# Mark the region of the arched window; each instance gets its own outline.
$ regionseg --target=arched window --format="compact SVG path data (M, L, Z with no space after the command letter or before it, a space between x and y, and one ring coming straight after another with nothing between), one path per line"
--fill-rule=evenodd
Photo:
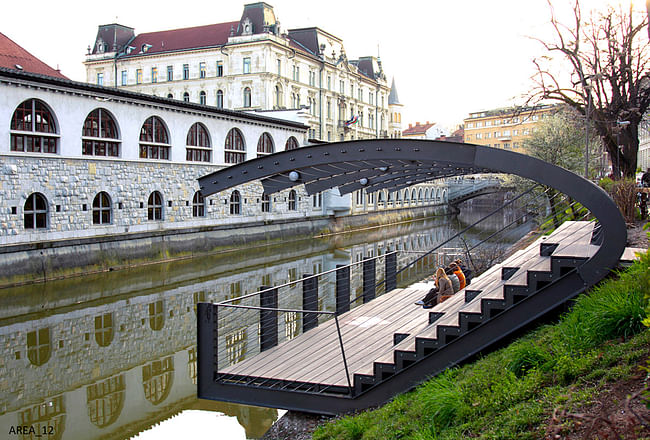
M260 137L258 141L257 148L257 157L259 157L270 154L274 152L274 147L273 140L270 134L265 131Z
M24 205L24 229L44 229L48 227L48 206L47 199L41 193L32 193L27 199Z
M147 204L148 216L148 220L154 220L159 221L163 219L163 201L161 193L157 191L155 191L150 194Z
M168 132L162 120L156 116L150 116L144 123L141 129L140 138L140 158L159 159L170 160L170 149Z
M217 108L223 108L224 106L224 95L222 90L218 90L216 94L216 104Z
M241 214L241 199L239 191L235 190L236 191L233 191L230 197L230 214L233 215L237 215Z
M201 105L206 105L207 100L205 91L200 91L199 96L199 101Z
M239 129L233 127L226 136L224 158L226 164L235 164L243 162L245 159L245 147L243 135Z
M117 124L109 112L103 109L96 109L89 114L84 123L82 134L82 155L108 156L119 157L119 139L117 131Z
M58 136L56 124L53 115L44 102L36 99L30 99L22 103L16 108L11 121L11 151L35 152L46 153L57 153Z
M411 192L411 199L413 203L416 203L417 201L416 196L416 192L414 188Z
M189 102L190 100L190 96L188 92L184 92L183 95L183 101L185 102Z
M172 93L169 93L167 96L167 98L173 99L174 97Z
M164 304L163 300L159 300L148 304L148 309L149 323L150 327L153 331L157 331L161 330L164 326L164 322L165 318L164 313Z
M102 347L106 347L109 346L113 339L114 334L113 317L113 313L108 313L110 314L105 314L95 317L95 339L98 345Z
M193 217L205 217L205 200L202 194L198 191L193 195L192 206L192 211Z
M154 361L142 367L142 374L144 394L146 399L150 401L153 405L157 405L163 402L168 396L172 387L174 374L173 357L169 355L161 360Z
M405 203L409 203L409 191L408 189L404 191L404 199Z
M102 191L95 196L92 206L93 224L110 224L112 221L112 206L110 197L107 193Z
M265 193L263 193L261 197L261 208L262 212L271 212L271 200L269 195Z
M276 85L275 90L275 106L280 109L283 105L283 98L282 89L280 85Z
M124 405L125 395L125 381L123 373L88 386L87 389L87 407L90 420L96 426L102 428L106 427L115 422L121 413Z
M251 90L249 87L245 87L243 93L243 107L251 107Z
M422 197L422 189L419 189L418 192L418 200L421 204L423 200Z
M429 190L428 187L425 191L424 196L424 200L427 201L429 200Z
M289 193L288 200L288 210L293 211L297 210L297 200L296 191L292 189Z
M51 353L51 346L50 329L46 327L33 331L27 332L27 352L28 358L31 364L37 366L43 365L49 360Z
M396 203L401 201L401 193L400 191L396 191L395 194L395 201Z
M209 135L206 127L202 124L197 122L193 124L188 132L186 142L187 147L186 150L186 161L194 161L211 162L211 145Z
M285 146L285 150L291 150L296 149L299 147L298 142L296 138L292 136L290 136L287 140Z

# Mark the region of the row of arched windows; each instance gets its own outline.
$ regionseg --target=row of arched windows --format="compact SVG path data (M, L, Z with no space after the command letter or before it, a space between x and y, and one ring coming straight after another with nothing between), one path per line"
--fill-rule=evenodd
M47 229L49 225L49 206L47 198L42 193L33 193L28 196L23 208L24 229ZM107 192L101 191L94 198L92 204L92 224L97 225L108 225L113 223L113 203L110 196ZM147 219L151 221L164 221L164 202L162 194L158 191L153 191L148 197L146 206L147 212ZM198 190L193 196L191 204L193 217L206 217L206 200ZM239 190L234 190L229 197L229 210L232 215L242 215L242 198ZM295 190L290 190L287 199L287 210L296 212L298 198ZM271 212L271 199L268 194L263 193L258 201L260 203L262 212ZM140 208L145 208L143 203Z
M37 99L29 99L18 106L13 115L11 122L11 138L10 145L11 151L46 153L58 153L59 134L53 113L44 102ZM116 121L109 111L101 107L92 111L85 120L82 131L82 155L119 157L121 142ZM139 157L147 159L169 160L171 156L171 148L169 132L163 120L157 116L151 116L142 125L139 138ZM186 161L212 162L212 147L208 130L202 123L197 122L190 127L186 139ZM244 135L238 128L233 128L227 133L224 149L224 163L235 164L245 161L246 157ZM266 131L259 138L257 146L258 156L275 152L273 137ZM298 140L292 136L285 142L285 150L298 149Z
M444 200L446 192L440 188L436 189L432 188L420 188L418 189L406 189L402 191L377 191L377 202L380 203L400 202L409 203L442 202ZM362 191L357 191L356 200L356 205L363 205L365 200L365 191L361 190ZM374 201L373 193L368 194L368 202L372 204Z

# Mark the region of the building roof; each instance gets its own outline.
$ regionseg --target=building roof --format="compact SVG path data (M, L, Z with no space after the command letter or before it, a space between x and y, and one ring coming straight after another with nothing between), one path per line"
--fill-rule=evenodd
M390 93L388 97L388 104L391 105L402 105L399 101L399 99L397 91L395 82L395 78L393 76Z
M35 74L13 69L0 68L0 78L10 78L50 87L78 91L102 99L118 98L117 100L151 105L155 106L160 105L185 111L199 112L235 118L253 120L259 123L286 126L303 130L307 130L308 126L302 123L248 112L214 107L141 93L70 80L64 77L54 77L41 74Z
M555 104L539 104L531 106L511 107L493 109L475 112L471 112L465 120L494 117L497 116L518 115L517 114L533 112L547 110L555 108L559 105Z
M34 73L58 78L67 79L60 71L52 68L28 52L5 35L0 32L0 67L14 70Z
M412 135L425 134L427 130L428 130L435 125L437 124L433 123L430 123L428 120L426 124L421 124L418 122L416 122L416 125L409 124L409 128L402 131L402 136L407 135L405 136Z
M186 28L171 30L143 33L136 36L129 45L134 48L130 55L138 55L144 53L150 54L206 47L213 47L226 44L231 33L231 29L236 30L240 21L229 22Z

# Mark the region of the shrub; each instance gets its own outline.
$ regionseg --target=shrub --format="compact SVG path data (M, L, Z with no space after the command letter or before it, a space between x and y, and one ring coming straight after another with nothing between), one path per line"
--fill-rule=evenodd
M507 365L507 369L513 373L519 378L525 375L529 370L537 368L549 363L551 359L550 353L546 350L531 342L524 342L511 348L510 352L511 358Z
M454 370L448 370L424 385L421 395L421 401L425 416L429 418L431 425L437 428L444 428L449 426L455 421L457 416L464 404L462 396L457 384Z

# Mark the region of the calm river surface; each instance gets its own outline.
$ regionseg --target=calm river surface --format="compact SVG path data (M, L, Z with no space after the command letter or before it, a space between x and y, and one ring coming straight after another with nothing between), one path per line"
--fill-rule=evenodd
M224 439L254 439L262 436L283 411L196 399L196 301L216 302L257 291L261 285L278 285L306 274L326 270L392 249L402 249L413 255L433 247L483 215L486 212L463 212L459 217L440 217L327 237L246 249L209 256L16 288L0 290L0 347L3 351L0 361L0 438L87 439L168 438L209 436ZM492 219L488 225L472 229L466 239L470 243L513 221L518 214L509 212ZM499 237L499 243L512 243L529 231L529 225L522 224L506 237ZM318 298L324 303L332 303L330 298Z

